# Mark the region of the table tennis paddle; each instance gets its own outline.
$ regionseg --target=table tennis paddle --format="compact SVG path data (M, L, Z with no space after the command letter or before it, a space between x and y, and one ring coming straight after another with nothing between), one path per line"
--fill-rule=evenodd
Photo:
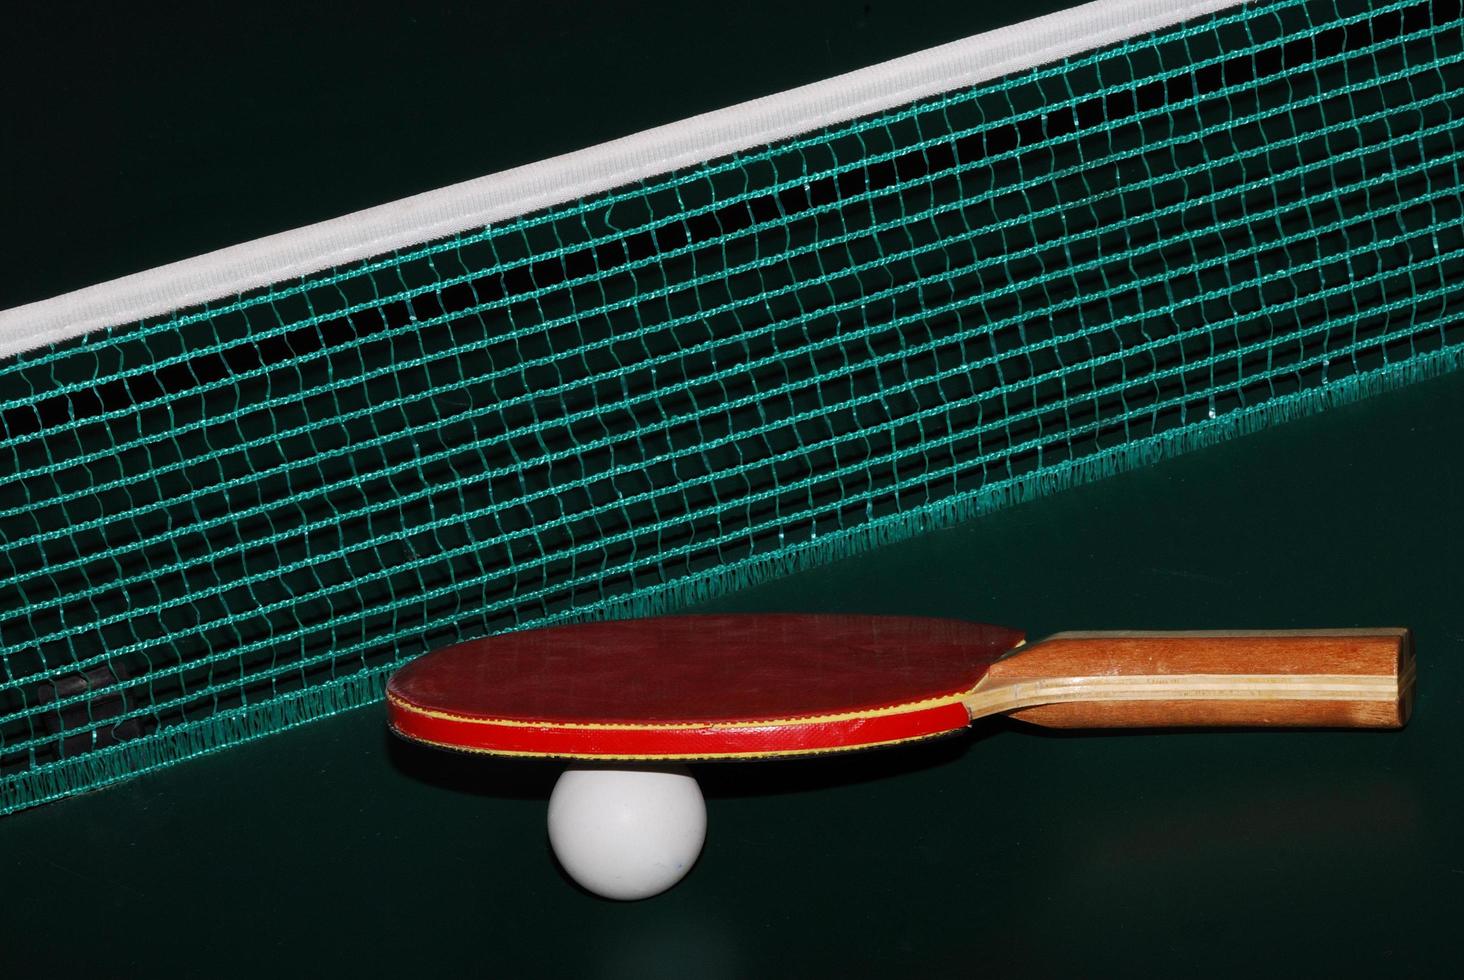
M1415 675L1411 637L1406 629L1186 632L1068 632L1027 645L1021 632L1001 627L941 619L855 615L706 615L588 623L498 635L437 650L399 669L388 685L389 723L401 737L441 747L500 755L612 760L732 759L794 756L896 744L952 733L983 716L1004 715L1041 726L1064 728L1251 726L1399 728L1411 709Z

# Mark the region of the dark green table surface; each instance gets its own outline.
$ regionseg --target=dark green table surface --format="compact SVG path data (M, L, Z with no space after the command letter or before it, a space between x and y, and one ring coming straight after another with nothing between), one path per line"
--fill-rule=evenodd
M451 758L394 743L376 706L96 793L0 820L0 976L435 975L722 976L917 975L1394 975L1453 972L1464 893L1464 462L1464 375L1428 383L725 598L705 608L913 613L999 621L1029 629L1408 625L1417 629L1421 697L1406 732L1047 735L996 723L939 744L830 760L703 767L711 834L700 866L670 894L630 906L593 899L563 881L548 855L542 822L553 766ZM0 122L0 196L7 224L0 307L533 158L930 45L1056 6L829 4L598 11L522 6L321 14L299 7L218 15L8 11L0 51L8 94Z
M670 894L629 906L590 898L559 878L544 843L544 802L556 772L551 764L482 762L396 745L375 706L101 792L0 820L0 948L6 964L110 975L302 974L315 969L417 976L426 962L490 975L731 976L1017 971L1023 975L1154 973L1286 975L1443 973L1459 959L1454 938L1464 906L1464 638L1460 594L1464 468L1455 449L1464 408L1464 378L1454 376L722 599L716 609L915 613L1014 622L1038 634L1066 627L1286 627L1403 623L1416 627L1421 689L1414 721L1403 733L1330 732L1047 735L992 723L951 742L831 760L703 766L711 833L700 866Z

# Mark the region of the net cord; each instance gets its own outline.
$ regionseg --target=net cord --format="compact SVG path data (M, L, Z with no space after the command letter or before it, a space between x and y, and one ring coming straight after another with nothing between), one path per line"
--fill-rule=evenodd
M1244 0L1100 0L984 33L836 77L697 116L587 148L169 264L0 312L0 360L91 332L138 321L521 216L618 187L1048 63L1248 2Z

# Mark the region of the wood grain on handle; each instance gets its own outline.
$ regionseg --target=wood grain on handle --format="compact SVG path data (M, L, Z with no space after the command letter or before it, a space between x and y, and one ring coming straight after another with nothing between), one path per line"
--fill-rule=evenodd
M1411 711L1415 678L1411 634L1405 629L1271 632L1065 632L1017 650L995 663L983 681L963 699L972 718L1003 712L1024 722L1058 728L1259 726L1367 728L1400 728Z

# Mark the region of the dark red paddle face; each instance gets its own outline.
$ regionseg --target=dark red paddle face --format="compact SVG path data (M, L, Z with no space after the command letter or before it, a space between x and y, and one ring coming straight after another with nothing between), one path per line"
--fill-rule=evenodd
M796 754L879 744L929 736L964 727L968 717L956 697L976 685L994 660L1022 642L1022 633L1000 627L926 618L816 615L729 615L675 617L582 624L500 635L435 651L398 670L388 686L391 726L405 737L447 747L497 753L598 758L694 758Z

